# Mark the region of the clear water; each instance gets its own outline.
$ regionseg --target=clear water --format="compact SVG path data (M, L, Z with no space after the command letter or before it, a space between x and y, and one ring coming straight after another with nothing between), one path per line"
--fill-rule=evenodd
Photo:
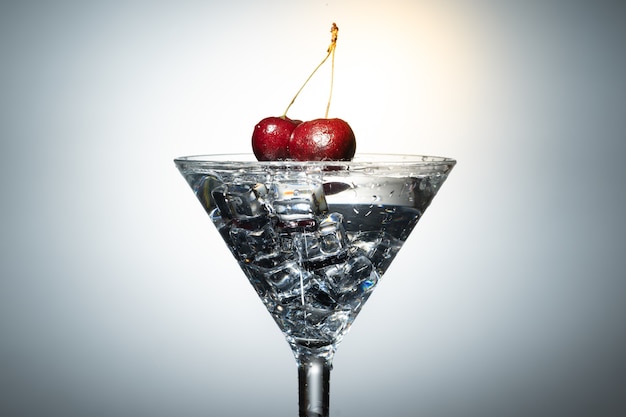
M228 176L207 173L191 175L187 179L245 274L292 347L297 359L308 354L330 357L409 235L445 178L440 176L374 178L366 175L343 178L323 178L301 173L262 175L235 174Z

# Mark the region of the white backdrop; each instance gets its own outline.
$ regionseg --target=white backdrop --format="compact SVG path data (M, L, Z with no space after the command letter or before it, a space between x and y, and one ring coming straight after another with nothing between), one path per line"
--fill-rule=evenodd
M340 27L331 117L345 118L356 132L359 152L400 152L456 157L459 163L339 348L331 381L331 408L333 416L541 417L624 416L626 371L625 192L626 70L626 8L619 1L346 1L106 1L96 2L3 2L0 6L0 214L0 414L16 416L294 416L297 412L296 367L288 346L172 163L174 157L192 153L249 152L252 127L265 116L280 115L299 86L325 54L332 21ZM289 113L293 118L313 119L324 115L329 69L326 65Z

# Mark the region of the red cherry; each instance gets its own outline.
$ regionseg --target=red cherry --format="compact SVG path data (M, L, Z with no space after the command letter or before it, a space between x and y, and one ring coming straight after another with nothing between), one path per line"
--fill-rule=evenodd
M293 131L288 145L289 155L292 159L301 161L318 160L351 160L355 153L356 149L356 142L354 133L348 123L341 119L335 118L331 119L317 119L300 123Z
M286 117L267 117L259 122L254 128L252 136L252 147L257 160L262 161L283 160L289 158L288 147L288 143L292 133L296 126L302 122L298 120L293 120Z

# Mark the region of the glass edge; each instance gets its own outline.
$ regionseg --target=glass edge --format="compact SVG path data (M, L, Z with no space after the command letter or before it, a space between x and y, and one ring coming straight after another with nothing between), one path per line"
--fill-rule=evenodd
M288 165L293 166L317 166L321 165L332 166L366 165L377 164L397 164L401 165L414 164L422 164L426 165L435 164L445 164L453 166L457 163L456 159L449 157L445 157L434 155L406 154L390 153L364 153L360 154L354 159L350 161L332 161L328 160L316 161L296 161L292 160L276 161L257 161L253 154L249 153L221 153L219 154L211 154L191 155L176 157L173 161L177 164L185 164L185 163L217 166L240 165L269 166L267 167ZM246 161L242 158L248 158ZM368 157L373 158L368 160Z

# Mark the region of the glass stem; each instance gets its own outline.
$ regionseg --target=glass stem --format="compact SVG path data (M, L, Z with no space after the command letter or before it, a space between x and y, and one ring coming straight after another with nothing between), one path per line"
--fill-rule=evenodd
M299 417L329 417L329 388L330 372L332 368L332 364L327 359L318 357L310 357L305 360L299 361L298 369L299 391Z

